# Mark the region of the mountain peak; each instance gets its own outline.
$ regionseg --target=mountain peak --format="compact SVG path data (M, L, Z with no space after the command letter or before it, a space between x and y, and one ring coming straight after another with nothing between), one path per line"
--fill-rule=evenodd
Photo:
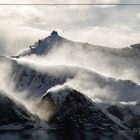
M58 36L58 32L56 31L52 31L51 36L53 37L54 36Z

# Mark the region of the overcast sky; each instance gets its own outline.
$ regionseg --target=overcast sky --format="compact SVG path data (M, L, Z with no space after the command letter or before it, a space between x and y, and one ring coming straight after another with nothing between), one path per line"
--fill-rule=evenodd
M26 48L31 45L36 41L40 39L44 38L49 35L52 30L57 30L60 35L75 41L89 42L90 43L112 47L125 47L135 43L140 43L140 6L109 6L111 5L105 6L46 6L48 5L40 6L7 6L1 5L0 8L0 53L7 54L11 55L16 53L24 48ZM139 0L78 0L34 0L22 0L23 3L117 3L140 3ZM21 1L17 0L0 0L0 3L20 3Z

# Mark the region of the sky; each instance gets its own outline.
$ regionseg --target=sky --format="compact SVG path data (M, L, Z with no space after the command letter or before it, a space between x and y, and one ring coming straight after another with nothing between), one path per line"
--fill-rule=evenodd
M13 55L22 50L32 45L37 41L46 37L54 30L57 30L60 35L71 40L83 42L88 42L94 44L117 48L130 46L131 44L140 43L140 5L134 6L135 5L113 6L109 5L101 6L98 5L94 6L88 6L86 5L82 6L78 5L70 6L49 6L45 5L41 6L29 5L0 5L0 54ZM140 3L139 0L85 0L39 0L22 0L22 3L29 3L35 4L40 3L75 3L94 3L107 4L114 3L118 4L125 3ZM17 0L0 0L0 4L17 3L21 3L21 1Z

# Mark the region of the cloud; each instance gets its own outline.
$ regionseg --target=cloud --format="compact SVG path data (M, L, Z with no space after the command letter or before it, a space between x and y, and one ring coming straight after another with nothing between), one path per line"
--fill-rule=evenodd
M117 24L112 27L107 27L93 26L85 28L82 29L76 32L77 31L69 32L68 33L67 37L73 39L71 40L81 41L81 38L83 42L89 42L93 44L106 46L119 48L124 47L130 46L132 44L138 43L140 41L139 36L140 36L140 32L137 32L131 29L129 26L125 25L117 25ZM75 36L72 36L72 34L70 34L74 32Z
M25 27L20 26L22 27L16 25L15 23L10 26L7 25L7 27L6 27L6 23L0 22L0 26L4 29L0 28L1 35L0 33L0 48L1 52L0 53L3 54L5 53L7 55L13 55L29 46L35 42L40 38L44 38L42 37L49 35L49 32L40 30L41 29L36 29L24 26ZM5 24L5 26L2 25Z
M139 14L138 12L137 17L140 18L140 13Z

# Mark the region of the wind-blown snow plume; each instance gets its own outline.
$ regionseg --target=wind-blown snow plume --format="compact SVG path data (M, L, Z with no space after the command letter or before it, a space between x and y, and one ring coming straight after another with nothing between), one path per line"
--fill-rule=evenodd
M134 46L119 49L93 45L86 43L82 43L72 42L68 40L62 39L62 41L59 45L59 43L54 44L51 49L47 50L47 55L43 55L43 56L37 54L37 52L33 53L32 55L28 56L28 52L23 52L25 56L26 59L34 61L36 63L40 63L40 62L44 64L58 65L62 64L67 65L77 65L83 67L92 69L93 71L97 71L97 72L109 77L113 77L117 79L127 79L140 83L139 72L140 63L139 60L140 59L139 54L139 44L137 45L132 45ZM23 55L21 52L21 56Z
M48 37L35 43L36 44L26 51L19 54L18 57L21 57L17 61L22 64L25 63L27 64L29 61L29 66L31 66L31 61L34 64L41 64L49 66L55 65L56 67L60 66L62 70L66 68L61 65L72 67L71 70L75 67L80 67L77 69L84 69L93 71L94 75L96 75L95 72L107 77L96 79L98 78L91 78L90 74L93 75L92 73L86 74L89 72L76 72L73 79L69 80L68 83L78 88L84 89L83 91L86 92L85 89L87 90L89 95L94 92L94 98L96 96L101 98L101 96L110 99L114 101L119 100L125 100L125 99L121 92L124 92L129 85L134 85L139 86L135 82L139 83L140 79L139 78L139 65L140 67L139 60L139 45L134 45L130 47L124 48L119 49L93 45L87 43L83 43L73 42L64 38L59 36L57 32L52 32L51 36ZM136 99L138 94L136 89L132 89L135 91L136 95L131 99L131 93L126 100L133 100ZM56 71L55 67L53 70L48 70L54 75L61 75ZM112 79L108 77L114 77L113 84L112 83ZM43 70L48 69L48 68L41 68ZM36 70L40 68L35 66ZM105 86L101 86L102 82ZM125 80L127 81L121 81L120 79ZM42 49L44 50L42 53Z
M139 53L137 49L133 46L129 48L119 49L109 48L101 46L91 45L87 43L81 43L73 42L63 38L59 37L57 33L53 31L52 35L47 38L36 43L27 50L22 52L12 59L9 60L15 63L11 68L6 68L11 74L6 81L10 81L11 86L11 92L22 101L31 112L43 118L49 117L52 112L48 110L48 114L44 115L43 111L37 112L36 104L38 104L38 100L48 91L59 85L67 85L83 93L91 99L96 102L100 104L111 104L114 102L128 102L137 101L140 97L139 95L140 87L137 83L139 83L139 75L138 71L139 67ZM119 80L121 79L130 79L128 80ZM4 69L2 73L5 71ZM132 81L138 82L136 83Z

